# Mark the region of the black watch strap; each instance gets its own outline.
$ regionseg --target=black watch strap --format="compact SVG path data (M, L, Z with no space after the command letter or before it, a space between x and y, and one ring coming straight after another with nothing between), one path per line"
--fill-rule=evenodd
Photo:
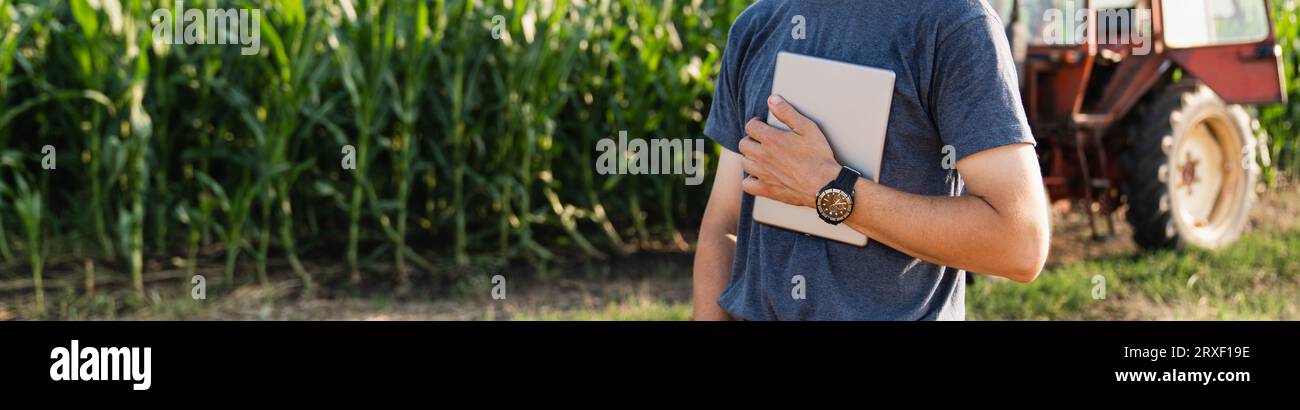
M854 189L856 184L857 179L861 177L861 174L851 168L846 166L842 166L841 170L837 177L826 186L823 190L833 188L843 191L851 197L854 193Z

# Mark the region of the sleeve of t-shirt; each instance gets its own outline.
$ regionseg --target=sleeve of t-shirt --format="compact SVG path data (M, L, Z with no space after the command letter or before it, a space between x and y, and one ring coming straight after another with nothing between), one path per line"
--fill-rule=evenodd
M1035 144L1021 102L1015 65L1006 37L997 19L990 16L981 16L966 21L943 37L937 45L931 108L943 144L954 146L957 160L982 151L1002 146L1021 143Z
M744 116L744 107L740 76L744 48L742 44L743 38L744 23L738 18L730 30L718 75L715 82L714 94L704 131L706 136L732 152L738 152L738 144L744 133L744 126L747 120Z

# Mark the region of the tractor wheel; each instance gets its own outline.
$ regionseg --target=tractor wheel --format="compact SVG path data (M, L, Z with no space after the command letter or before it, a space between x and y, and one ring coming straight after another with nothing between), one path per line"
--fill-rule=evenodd
M1249 113L1240 106L1226 104L1209 88L1195 81L1183 81L1170 86L1139 109L1134 138L1123 154L1127 179L1125 187L1128 203L1127 219L1133 228L1135 242L1147 249L1192 246L1213 249L1232 243L1246 227L1259 171L1255 158L1256 142Z

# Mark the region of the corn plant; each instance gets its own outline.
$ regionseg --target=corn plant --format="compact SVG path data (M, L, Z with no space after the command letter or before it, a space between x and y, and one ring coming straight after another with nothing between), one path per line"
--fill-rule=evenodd
M7 123L11 113L9 108L8 93L11 77L14 73L16 52L19 38L24 32L23 26L17 23L14 18L17 12L13 5L7 0L0 0L0 147L8 147L9 137ZM14 258L9 242L8 234L4 222L4 207L0 206L0 262L8 262ZM0 185L0 189L4 189L4 185ZM0 184L4 184L1 179Z
M52 36L54 40L65 42L72 55L63 57L59 60L74 62L77 69L72 79L82 87L109 95L116 94L111 89L120 72L109 72L115 69L118 62L114 60L120 56L121 44L111 37L114 33L106 23L101 32L101 17L87 0L70 0L68 4L78 29L75 34ZM82 127L88 134L89 143L90 211L97 238L102 250L108 259L115 259L117 250L107 230L108 194L113 178L103 178L106 174L113 175L119 173L121 166L112 166L112 172L101 172L107 167L106 158L122 158L118 144L105 140L118 131L115 119L117 112L114 105L102 108L90 104L79 110L80 117L90 119Z
M516 149L504 147L495 151L516 154L497 157L496 165L506 170L505 175L511 175L499 189L504 198L511 198L510 192L515 191L514 202L525 215L517 226L520 246L537 256L549 259L550 253L533 238L532 221L553 217L579 248L590 255L604 257L603 253L590 244L579 230L572 206L565 207L559 198L556 181L552 176L559 171L554 168L555 155L567 144L556 144L558 124L555 120L576 91L568 82L571 72L579 63L580 44L587 39L586 30L577 20L581 14L570 13L569 2L558 2L549 9L542 3L520 3L515 5L512 23L523 35L518 38L507 37L504 43L507 51L500 56L503 65L520 69L495 71L502 77L496 81L501 95L519 95L523 103L503 105L507 127L501 131L508 135L523 135L521 146ZM542 213L536 216L531 194L540 190L550 206L540 207ZM533 23L541 15L545 20Z
M324 38L324 22L319 13L306 13L301 1L291 0L276 3L270 13L272 22L263 33L267 36L274 75L259 107L265 107L269 112L265 121L253 122L249 124L258 143L262 170L268 181L261 203L262 221L260 245L258 251L258 277L266 278L266 261L271 235L271 217L273 208L279 208L279 240L293 269L303 282L305 291L310 293L313 286L311 277L298 258L293 229L292 185L315 162L312 158L298 159L299 143L302 139L302 119L320 103L319 84L324 83L329 73L327 59L317 53L316 48Z
M175 210L177 220L188 228L186 242L187 246L186 269L186 276L193 276L197 269L199 248L204 227L210 222L212 200L203 201L206 206L194 207L185 202L178 204Z
M391 202L396 214L394 223L384 210L372 184L368 184L371 200L379 214L381 226L394 247L394 262L399 288L404 291L409 288L410 279L406 262L409 258L427 270L432 270L432 265L407 247L406 240L408 233L408 204L415 174L428 166L426 161L416 163L423 132L419 125L420 109L426 95L424 91L432 64L430 16L429 5L424 2L404 2L392 4L396 12L393 30L397 38L406 39L396 45L394 73L385 75L383 79L397 98L392 108L395 121L393 135L389 138L381 138L380 143L389 147L392 166L392 178L397 194Z
M125 19L124 26L125 39L127 43L129 63L132 69L124 110L127 114L127 125L130 130L122 133L129 135L129 152L128 156L130 188L130 235L129 250L132 281L133 288L139 297L143 297L144 237L145 210L149 186L151 166L148 160L150 141L152 134L152 118L144 108L144 99L145 87L148 80L149 64L148 54L140 50L148 48L150 43L149 29L139 24L136 19ZM139 8L142 4L137 1L133 4ZM144 13L141 8L137 13Z
M352 172L353 181L348 216L347 264L353 283L359 283L361 279L358 263L358 245L360 238L360 226L370 162L373 156L371 144L376 135L384 131L390 113L388 101L393 90L385 82L391 74L388 65L394 52L397 39L392 30L393 18L390 3L380 0L359 0L353 9L345 10L342 16L337 16L335 37L339 46L334 48L335 60L339 67L342 84L348 95L356 136L356 168ZM350 7L353 3L347 2L341 7Z
M479 106L483 100L479 85L482 77L477 75L488 57L488 49L474 46L489 32L483 28L490 16L478 11L470 1L449 3L435 2L434 12L441 16L434 22L434 35L436 47L432 49L434 64L433 88L436 92L432 102L435 127L427 145L436 167L430 171L435 175L442 175L451 192L435 191L447 196L441 203L433 202L426 205L427 218L448 224L451 231L451 253L457 265L469 264L467 224L469 219L467 175L470 171L470 150L475 146L481 146L481 132L485 126ZM425 186L432 191L445 186L433 178L425 178Z
M0 182L0 194L6 191L20 220L27 239L26 251L29 255L31 270L35 292L35 302L38 312L43 313L45 308L45 298L42 277L44 262L44 254L42 246L42 224L45 206L41 192L30 186L23 172L13 172L15 187L12 191Z
M4 171L8 168L17 168L21 160L21 154L15 151L4 151L0 153L0 199L0 203L7 205L11 205L14 192L5 181L4 176ZM4 229L3 225L0 225L0 237L0 241L5 242L4 257L6 262L13 259L13 255L7 244L8 238L8 233ZM3 216L5 209L0 207L0 217Z

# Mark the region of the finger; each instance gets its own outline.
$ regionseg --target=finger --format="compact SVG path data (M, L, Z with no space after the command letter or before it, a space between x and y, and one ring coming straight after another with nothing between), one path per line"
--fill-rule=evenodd
M748 158L742 158L742 167L747 174L762 178L769 176L764 166L753 160Z
M744 127L744 132L747 137L751 138L755 138L754 135L758 130L757 124L760 122L757 118L750 118L746 123Z
M778 95L772 95L768 100L769 109L773 114L779 120L797 134L803 135L812 128L816 127L815 123L797 111L793 106Z
M747 137L740 141L738 148L740 153L745 157L753 159L758 158L762 155L763 151L762 145L751 138Z
M745 193L756 196L765 196L769 194L769 187L756 177L751 175L742 181L742 188Z
M766 139L777 136L784 131L769 125L763 121L756 118L751 118L746 124L744 128L746 135L761 143L766 142Z

